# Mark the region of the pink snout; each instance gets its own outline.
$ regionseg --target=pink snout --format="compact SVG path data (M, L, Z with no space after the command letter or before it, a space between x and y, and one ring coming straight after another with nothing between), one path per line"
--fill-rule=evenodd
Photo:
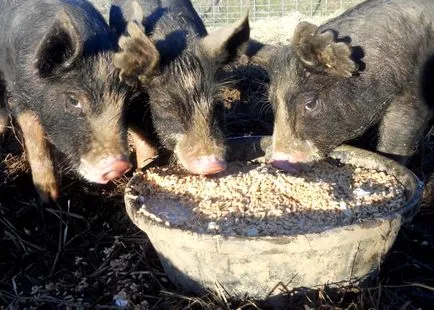
M299 168L296 166L298 162L301 162L294 156L286 153L280 152L275 152L269 161L273 167L282 170L292 173L296 173L299 172Z
M205 156L201 156L190 160L184 165L187 170L195 174L206 175L215 174L222 171L226 169L227 163L223 160L218 159L215 155L209 155Z
M128 161L121 157L109 157L99 162L98 165L100 167L101 175L100 179L102 181L98 183L104 184L123 175L125 173L131 168L131 164Z

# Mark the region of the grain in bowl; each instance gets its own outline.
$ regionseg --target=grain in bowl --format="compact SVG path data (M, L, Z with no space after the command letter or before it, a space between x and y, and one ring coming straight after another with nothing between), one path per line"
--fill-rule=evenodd
M138 202L141 206L138 212L166 225L203 233L238 236L278 236L320 232L331 228L360 223L374 219L395 211L401 207L406 200L405 190L395 177L384 172L340 163L338 160L328 159L304 166L296 175L280 171L264 163L254 162L231 162L223 173L211 176L190 175L180 168L171 166L149 168L145 171L139 181L131 185L139 194Z

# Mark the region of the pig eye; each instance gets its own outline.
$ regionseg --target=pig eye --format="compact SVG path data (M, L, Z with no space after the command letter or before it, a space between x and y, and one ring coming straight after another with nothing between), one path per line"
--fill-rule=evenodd
M66 99L66 105L67 109L75 113L81 114L83 112L81 102L74 97L70 95L68 95Z
M310 112L315 110L318 106L319 104L319 100L317 99L311 99L313 100L308 100L305 105L305 107L306 111L310 111Z

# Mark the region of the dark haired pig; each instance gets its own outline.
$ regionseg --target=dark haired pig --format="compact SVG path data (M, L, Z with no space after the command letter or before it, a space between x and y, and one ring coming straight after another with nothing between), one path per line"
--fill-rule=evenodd
M33 180L42 200L46 201L50 197L55 199L58 195L58 187L52 154L51 145L66 156L73 168L88 181L98 183L105 183L120 176L130 168L124 122L124 102L127 95L127 88L120 82L112 60L116 41L100 13L87 1L63 0L2 0L0 4L0 83L0 100L4 106L6 102L6 91L9 96L9 107L21 127L32 172Z
M275 166L288 170L294 168L293 163L306 162L322 157L344 142L355 139L360 141L369 139L369 145L375 150L403 162L413 154L427 127L431 117L432 103L422 91L422 87L430 78L425 68L434 51L434 1L428 0L373 0L362 3L319 27L302 21L296 28L291 46L282 47L277 53L269 53L272 48L266 46L251 58L269 65L271 75L270 100L275 106L275 119L271 159Z
M118 42L121 50L115 57L115 64L121 70L120 77L131 85L137 85L148 94L151 113L156 132L163 146L173 151L181 165L187 170L196 174L213 174L226 169L225 150L222 132L216 114L216 99L222 87L215 74L220 67L241 55L247 47L250 32L247 15L230 27L223 28L208 34L201 20L189 0L172 0L170 1L139 1L113 1L110 13L110 25L117 29L119 33L125 33Z

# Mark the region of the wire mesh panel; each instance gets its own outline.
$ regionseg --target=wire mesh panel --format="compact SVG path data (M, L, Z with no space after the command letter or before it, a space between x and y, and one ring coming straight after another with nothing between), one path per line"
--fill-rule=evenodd
M204 20L206 25L211 28L231 23L238 19L249 7L250 9L250 20L254 21L267 18L284 16L294 12L298 12L308 16L322 16L329 15L348 8L356 4L361 2L361 0L191 0L194 6Z

